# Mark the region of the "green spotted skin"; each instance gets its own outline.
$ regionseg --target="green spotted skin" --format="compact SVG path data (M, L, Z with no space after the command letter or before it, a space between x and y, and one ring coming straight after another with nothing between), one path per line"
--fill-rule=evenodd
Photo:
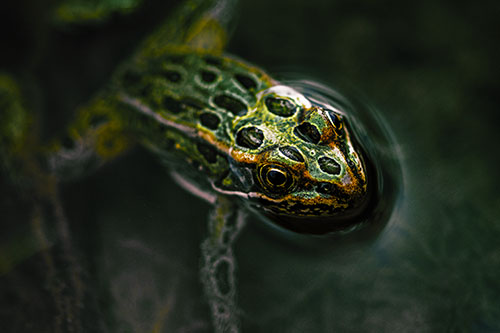
M369 200L369 187L367 167L362 152L358 150L344 114L332 106L308 99L292 88L282 85L261 70L235 58L202 52L173 48L146 61L133 63L122 69L115 79L111 93L116 101L115 116L127 132L160 157L165 164L203 193L233 197L255 212L286 228L304 233L322 234L351 227L365 208Z

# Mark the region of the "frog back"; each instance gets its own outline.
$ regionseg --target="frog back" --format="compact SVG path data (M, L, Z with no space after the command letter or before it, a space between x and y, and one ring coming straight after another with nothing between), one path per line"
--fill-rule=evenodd
M232 162L231 153L236 141L235 126L243 117L256 108L258 93L277 83L261 70L233 57L216 55L217 53L201 50L195 51L191 48L174 46L163 54L159 55L152 61L144 62L139 66L132 66L123 71L117 82L117 97L123 105L120 111L121 119L128 131L138 138L142 144L159 156L170 169L179 170L182 175L190 179L199 186L210 188L215 181L222 181L229 172ZM239 140L252 140L246 138Z

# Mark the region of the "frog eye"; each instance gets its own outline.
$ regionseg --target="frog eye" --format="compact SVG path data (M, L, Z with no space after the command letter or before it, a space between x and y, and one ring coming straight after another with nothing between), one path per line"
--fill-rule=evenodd
M288 190L292 187L293 183L293 178L289 171L282 167L277 165L266 165L260 168L258 175L259 180L263 187L271 192L275 193L279 193L284 192Z
M336 133L339 134L342 132L343 126L344 121L340 115L333 111L329 110L327 112L330 119L330 121L333 126Z

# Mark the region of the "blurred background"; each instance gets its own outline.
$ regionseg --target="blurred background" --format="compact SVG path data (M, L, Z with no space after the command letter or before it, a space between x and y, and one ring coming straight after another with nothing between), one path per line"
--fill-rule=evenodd
M401 197L384 231L370 242L343 247L315 247L298 244L265 227L253 217L236 244L238 291L244 332L444 332L500 332L500 234L499 155L500 93L499 78L500 3L495 1L465 2L430 0L407 2L395 1L245 0L241 2L228 52L264 68L277 78L290 76L313 78L346 94L356 96L375 106L393 132L402 170ZM3 332L53 332L57 326L64 331L107 332L200 332L211 331L209 312L198 277L200 245L205 236L209 205L179 188L152 156L138 149L84 179L60 187L61 197L69 228L69 243L58 240L59 227L47 220L49 250L41 251L33 244L32 207L4 178L0 182L0 321ZM114 70L157 25L164 21L180 1L128 0L107 2L22 0L0 5L0 69L18 76L30 92L29 103L40 117L44 138L62 131L76 108L105 86ZM53 254L48 265L47 251Z

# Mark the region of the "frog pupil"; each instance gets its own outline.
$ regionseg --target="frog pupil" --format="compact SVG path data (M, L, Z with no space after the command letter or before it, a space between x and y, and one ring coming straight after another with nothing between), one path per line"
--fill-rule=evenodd
M286 181L287 179L286 175L283 171L276 169L272 169L267 172L266 178L267 177L268 182L275 186L279 186L283 185Z

